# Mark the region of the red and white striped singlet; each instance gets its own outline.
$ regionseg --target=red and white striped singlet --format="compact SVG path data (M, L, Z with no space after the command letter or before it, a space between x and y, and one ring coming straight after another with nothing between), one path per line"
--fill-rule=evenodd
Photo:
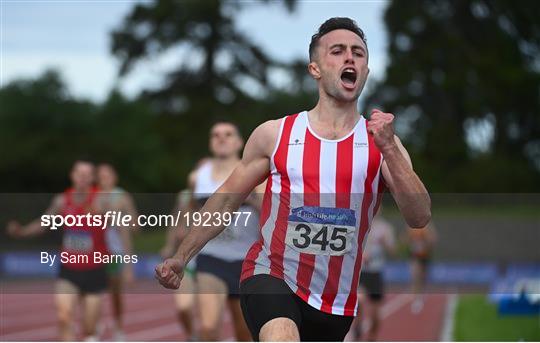
M268 179L260 217L261 237L249 250L243 265L241 281L258 274L268 274L284 280L293 292L313 307L327 313L352 316L357 313L357 289L363 246L372 218L376 214L384 186L381 176L382 155L374 143L372 136L367 133L366 120L361 118L350 134L339 140L330 140L318 137L309 125L307 112L283 117L275 149L271 157L271 169Z

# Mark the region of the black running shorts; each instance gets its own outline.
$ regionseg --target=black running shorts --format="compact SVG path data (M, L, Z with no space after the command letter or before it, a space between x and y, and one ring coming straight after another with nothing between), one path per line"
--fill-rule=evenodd
M361 287L363 287L370 300L377 302L382 300L384 296L384 281L383 276L381 272L362 271L360 275L360 279L359 283Z
M239 298L239 285L243 260L233 261L226 261L209 255L199 254L197 257L196 272L201 273L209 273L222 280L227 286L229 298Z
M80 271L66 268L62 263L60 267L59 278L68 281L77 287L80 293L85 294L101 293L107 289L108 285L108 278L104 264L94 269Z
M299 329L301 341L343 341L348 332L354 317L328 314L312 307L292 292L284 281L269 275L262 274L253 276L243 281L240 286L241 304L244 317L254 339L259 341L259 332L263 325L274 318L285 317L294 321Z

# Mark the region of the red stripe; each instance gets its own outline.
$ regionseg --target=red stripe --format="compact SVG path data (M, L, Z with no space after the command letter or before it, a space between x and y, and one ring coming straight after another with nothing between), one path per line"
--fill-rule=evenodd
M290 139L291 131L298 114L294 114L285 118L282 134L277 150L274 156L274 163L278 171L281 175L280 181L281 187L279 198L279 205L277 215L270 246L270 275L283 279L283 262L285 247L285 236L286 234L290 200L290 182L287 171L288 146Z
M303 164L302 171L304 190L304 206L319 206L320 202L320 157L321 141L317 139L306 127L303 156ZM310 293L310 286L315 264L315 255L311 254L300 253L299 260L299 264L297 272L297 295L306 301L308 300Z
M263 243L261 238L256 242L252 245L247 254L242 266L242 271L240 281L242 281L247 278L253 275L255 270L256 261L262 249ZM268 219L270 213L272 197L271 191L272 183L272 176L270 175L267 180L265 191L261 208L260 221L260 228L262 231L262 228Z
M350 208L350 197L352 182L353 154L353 150L354 134L347 139L338 143L337 148L336 171L336 198L335 200L337 208ZM343 256L331 256L328 265L328 275L322 296L322 304L321 311L328 313L332 313L332 307L337 294L338 287L342 269L343 260Z
M261 239L254 243L249 250L244 261L242 265L242 271L240 281L241 282L250 277L254 275L255 268L256 264L255 262L259 255L262 250L263 243Z
M372 202L373 196L373 182L377 173L380 169L381 159L381 155L373 140L372 135L368 133L369 155L368 159L367 174L364 185L364 193L361 212L360 227L358 239L358 247L357 254L353 271L353 275L350 292L345 305L344 315L349 316L353 316L357 301L357 288L362 257L362 244L369 226L368 217L368 210Z

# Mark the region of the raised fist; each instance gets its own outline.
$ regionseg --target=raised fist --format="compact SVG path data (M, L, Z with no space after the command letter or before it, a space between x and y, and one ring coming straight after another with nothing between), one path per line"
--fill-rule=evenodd
M394 137L394 132L393 125L394 115L390 113L385 113L377 109L373 109L371 113L370 120L368 121L367 128L369 134L373 135L374 141L377 147L382 151L392 146L395 144Z

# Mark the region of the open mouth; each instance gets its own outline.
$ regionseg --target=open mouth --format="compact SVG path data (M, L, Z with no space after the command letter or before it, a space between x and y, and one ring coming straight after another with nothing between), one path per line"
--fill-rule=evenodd
M350 86L354 86L355 83L357 79L357 75L355 70L352 68L348 68L344 69L341 75L341 79L345 85Z

